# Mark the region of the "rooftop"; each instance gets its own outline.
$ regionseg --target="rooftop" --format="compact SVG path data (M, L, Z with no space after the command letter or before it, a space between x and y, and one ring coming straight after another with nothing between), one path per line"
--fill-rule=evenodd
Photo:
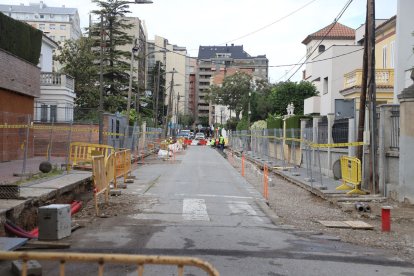
M199 47L198 58L201 59L207 59L216 58L219 56L216 54L223 54L222 57L226 57L234 59L248 59L253 58L248 53L243 50L243 45L238 45L230 44L232 45L220 46L201 46Z
M346 40L354 40L355 38L355 30L340 23L336 22L329 25L321 29L316 32L309 35L301 42L306 45L307 44L311 41L316 39L317 40L323 39Z
M65 6L59 7L49 7L41 1L40 3L32 3L27 6L20 4L21 5L0 4L0 11L4 13L12 12L23 13L28 13L49 14L76 14L78 9L74 8L66 8Z

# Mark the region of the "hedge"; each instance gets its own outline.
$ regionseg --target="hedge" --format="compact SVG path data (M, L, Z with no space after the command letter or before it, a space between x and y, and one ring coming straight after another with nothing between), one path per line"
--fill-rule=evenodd
M39 63L42 41L42 31L38 30L23 22L18 21L11 18L7 16L0 12L0 48L35 65Z
M283 128L283 119L280 117L269 116L266 120L267 124L267 129L279 129Z
M299 115L295 115L286 119L286 138L295 138L299 139L300 137L300 124L302 118L308 118L307 116ZM295 143L296 146L299 145L299 142L287 141L286 140L286 144L291 145L292 145L292 142ZM295 129L297 130L293 132L293 134L291 129Z

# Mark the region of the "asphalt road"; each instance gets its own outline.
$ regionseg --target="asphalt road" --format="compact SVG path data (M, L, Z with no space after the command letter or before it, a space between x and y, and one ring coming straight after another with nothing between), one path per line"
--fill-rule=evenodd
M176 163L161 162L141 167L132 173L138 177L134 184L129 184L127 190L122 191L136 196L136 201L128 207L132 210L126 214L100 219L87 227L74 232L69 239L71 243L71 251L185 256L198 257L209 262L223 275L414 275L414 265L400 260L384 251L356 246L340 242L332 237L297 230L287 225L280 225L266 206L260 193L244 180L216 150L205 147L191 147L183 154L178 156ZM136 268L125 266L112 266L106 268L106 275L137 275ZM145 268L146 275L178 275L173 267L149 266ZM68 266L68 275L92 275L97 266ZM206 275L197 269L185 268L186 275ZM57 267L45 266L48 273L43 275L56 275Z

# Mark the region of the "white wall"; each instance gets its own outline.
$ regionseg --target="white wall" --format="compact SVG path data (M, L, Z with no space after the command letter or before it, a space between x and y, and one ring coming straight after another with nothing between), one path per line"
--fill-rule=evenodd
M327 49L334 45L353 45L355 44L354 40L326 40L321 43L321 45L324 45L326 50ZM306 74L305 79L307 79L311 76L311 79L315 79L313 76L313 63L307 63L306 66ZM312 52L314 48L321 41L319 40L312 40L306 45L307 53L308 51ZM308 60L308 61L312 61L320 55L321 53L320 54L317 48L313 54L312 54Z
M41 72L52 72L53 70L53 53L54 47L43 38L42 40L41 53L41 58L40 58L38 66L41 68Z
M396 58L395 65L394 102L398 103L397 95L401 93L403 89L412 84L412 82L406 77L409 75L408 70L414 67L414 56L413 52L414 38L413 34L414 30L414 21L413 17L414 5L414 0L398 0L397 5L397 15L396 38Z
M354 70L362 67L362 57L363 55L362 46L342 45L336 45L324 50L326 51L313 60L324 60L319 62L313 63L313 73L311 81L320 78L320 81L315 83L321 97L321 102L320 111L321 115L326 115L335 111L335 99L343 99L343 96L338 92L343 89L344 83L344 74L345 74ZM323 84L326 77L328 78L328 92L324 95L323 88ZM362 50L350 54L346 54L359 49Z

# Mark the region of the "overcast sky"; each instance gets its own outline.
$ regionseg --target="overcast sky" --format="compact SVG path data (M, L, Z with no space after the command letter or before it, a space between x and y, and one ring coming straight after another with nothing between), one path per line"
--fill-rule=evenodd
M332 23L345 5L349 0L187 0L153 0L154 4L137 5L131 4L131 16L135 16L145 21L149 39L157 35L167 38L170 43L186 47L190 56L197 56L199 45L223 45L227 44L243 45L246 52L253 56L264 54L269 58L269 65L280 65L296 63L306 54L305 46L301 42L308 35ZM366 0L354 0L338 22L353 28L359 27L365 20ZM87 27L89 11L96 8L89 0L43 0L49 6L63 6L77 8L81 19L81 27ZM396 14L397 0L376 0L376 18L389 18ZM284 79L283 74L292 67L282 67L280 68L270 68L269 76L272 83ZM23 3L27 5L30 1L18 0L0 0L0 4L16 4ZM299 80L301 76L301 69L292 80ZM281 19L302 7L302 9L284 19ZM255 33L242 38L236 39L253 32Z

